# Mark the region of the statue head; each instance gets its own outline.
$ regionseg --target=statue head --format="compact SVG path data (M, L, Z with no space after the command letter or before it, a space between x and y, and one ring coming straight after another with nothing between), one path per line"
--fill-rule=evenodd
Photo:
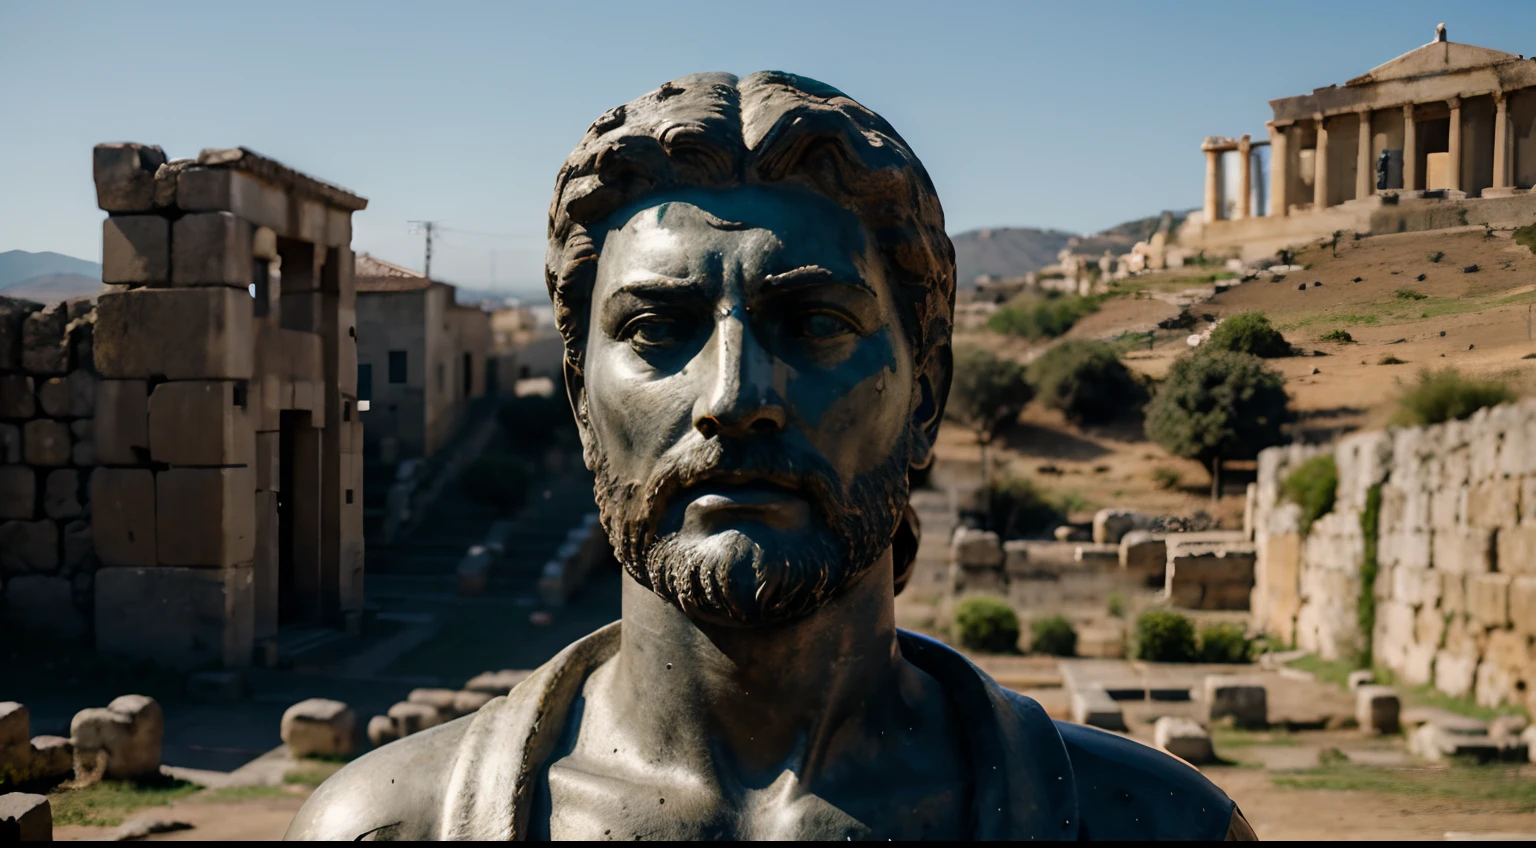
M599 117L560 170L550 211L546 278L565 348L564 373L604 526L629 575L693 617L724 624L756 625L793 619L817 608L892 551L897 591L910 573L919 532L908 502L910 473L929 464L949 385L955 260L932 181L905 142L882 118L828 85L794 75L768 71L746 77L706 73L677 80Z

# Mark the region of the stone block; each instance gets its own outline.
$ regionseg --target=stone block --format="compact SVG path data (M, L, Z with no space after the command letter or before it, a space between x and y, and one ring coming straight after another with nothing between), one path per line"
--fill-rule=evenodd
M1436 653L1434 668L1434 685L1438 690L1454 697L1465 697L1472 691L1478 662L1477 655L1447 650L1441 650Z
M22 460L22 452L21 429L15 424L0 423L0 464L19 464Z
M401 737L396 727L395 721L390 716L373 716L367 726L367 736L369 741L375 748L397 740Z
M72 443L69 425L64 422L51 419L35 419L26 423L22 429L23 457L27 463L39 466L69 466L72 461Z
M164 726L160 705L150 697L139 695L126 695L115 699L105 708L90 708L77 713L71 723L71 740L74 744L77 773L91 773L102 766L100 759L105 758L103 776L108 779L127 780L151 778L159 774Z
M388 716L394 722L397 735L402 738L435 726L441 723L438 711L431 706L400 701L389 708Z
M57 375L67 373L69 369L69 351L66 343L67 307L62 303L53 303L25 317L22 327L22 364L24 369L38 375Z
M1206 610L1246 610L1250 608L1254 587L1249 583L1228 583L1214 583L1205 585L1199 608Z
M495 697L489 693L469 690L456 692L452 709L459 715L466 715L475 712Z
M1493 553L1493 533L1486 529L1466 527L1439 528L1432 534L1431 561L1434 568L1445 572L1465 574L1483 574L1491 570L1491 557Z
M103 223L102 281L106 284L142 285L147 284L165 284L171 280L171 223L161 215L127 215L108 217Z
M1098 544L1118 544L1126 534L1134 530L1146 528L1150 523L1150 517L1131 511L1105 508L1095 513L1092 525L1092 541Z
M1395 734L1399 729L1400 700L1397 691L1391 687L1375 685L1363 685L1356 690L1356 717L1359 728L1366 733L1379 734Z
M437 710L440 722L448 722L462 714L456 711L455 702L458 693L454 690L438 688L418 688L413 690L408 694L407 701L414 704L423 704Z
M1161 584L1166 574L1167 553L1166 542L1146 531L1134 530L1125 534L1120 540L1119 555L1119 566L1129 574Z
M1430 603L1425 603L1418 611L1415 617L1415 625L1413 633L1413 640L1415 644L1425 644L1438 647L1445 634L1447 623L1447 616L1445 612L1436 608Z
M82 514L82 506L80 496L80 479L79 472L72 468L55 470L48 472L43 494L43 505L45 514L50 518L59 519L73 518Z
M1392 570L1392 586L1391 597L1400 602L1414 607L1427 603L1433 605L1441 583L1440 575L1431 569L1419 569L1403 567L1398 567Z
M1511 576L1507 574L1484 574L1469 577L1468 591L1470 611L1474 620L1486 627L1505 627L1509 622L1509 600Z
M1485 735L1469 735L1450 731L1438 723L1430 722L1422 725L1414 731L1409 743L1410 751L1433 762L1455 759L1471 760L1480 763L1526 761L1530 753L1521 739L1498 739Z
M104 568L96 571L94 612L97 651L151 660L174 668L187 669L216 664L232 667L248 665L252 656L253 594L251 568L201 569L157 566L149 568Z
M1071 719L1076 723L1114 731L1125 731L1126 727L1122 710L1102 685L1084 685L1072 688L1071 697Z
M31 418L36 413L36 405L33 378L25 375L9 374L11 375L0 375L0 418L21 419Z
M1536 524L1523 524L1502 528L1497 532L1497 559L1499 570L1505 573L1536 575Z
M519 683L528 676L530 672L525 670L512 670L508 669L494 672L488 671L475 676L465 683L464 689L468 691L480 692L495 696L506 695Z
M50 801L46 795L14 792L0 795L0 836L4 841L29 842L53 842L53 824Z
M61 641L77 641L86 635L86 621L74 604L72 585L67 578L35 574L25 574L7 579L4 588L6 617L10 626L23 632Z
M226 212L257 225L270 228L279 234L290 235L288 194L281 189L240 171L220 168L195 168L186 169L179 174L176 196L178 207L189 212Z
M14 701L0 702L0 751L26 745L30 735L30 718L29 711L25 705Z
M250 465L255 463L255 433L246 408L245 381L178 381L161 383L154 387L149 400L149 423L152 460L173 465L201 466Z
M100 295L93 341L96 371L108 379L137 379L157 376L172 380L250 380L253 370L252 299L245 290L222 286L178 289L146 288Z
M21 369L22 365L22 328L27 316L41 308L41 304L29 301L0 296L0 371Z
M99 209L109 212L147 212L155 207L155 175L160 166L165 165L167 160L163 150L159 147L130 143L97 144L93 152L93 173Z
M967 568L1001 568L1004 561L1003 551L998 535L994 532L961 527L955 532L951 545L951 561Z
M1243 550L1211 551L1181 555L1170 555L1168 562L1170 581L1192 580L1201 583L1240 582L1252 585L1256 557L1253 549Z
M44 519L35 521L11 521L0 524L0 573L15 575L38 573L52 573L59 567L58 548L59 544L58 525L53 521Z
M97 557L105 566L147 566L157 564L155 479L148 469L97 468L91 475L92 535Z
M1536 635L1536 576L1514 576L1509 585L1509 616L1512 624L1516 631L1528 635Z
M98 378L91 372L81 367L78 367L65 378L68 390L68 406L63 415L73 418L86 418L94 416ZM84 366L88 364L83 362L79 366Z
M1251 728L1263 728L1268 726L1267 715L1267 690L1261 681L1230 675L1209 675L1204 679L1203 693L1209 720L1213 722L1230 718L1236 727Z
M1458 613L1467 611L1467 602L1466 589L1467 577L1463 574L1445 573L1440 575L1441 579L1440 608L1447 612Z
M36 505L36 474L30 467L17 465L0 465L0 520L29 520L33 518Z
M184 566L230 566L253 561L255 550L255 500L254 475L249 467L220 468L172 468L158 473L155 478L156 546L157 560L161 565Z
M244 289L252 283L252 249L253 231L250 223L228 212L205 212L185 215L174 223L171 280L176 286L231 286Z
M1348 690L1353 692L1359 690L1361 686L1374 684L1374 672L1367 669L1360 669L1350 672L1347 678L1347 686Z
M255 468L256 490L278 492L280 477L280 432L260 432L255 434Z
M150 447L148 421L149 388L146 380L104 380L97 383L96 405L97 411L94 428L97 459L104 465L126 465L150 462Z
M74 753L73 745L68 738L50 735L42 735L32 739L30 743L32 764L31 771L34 779L44 781L54 781L68 778L73 773Z
M1154 725L1154 745L1159 748L1193 765L1199 765L1213 762L1215 757L1211 739L1208 732L1198 722L1187 718L1171 716L1164 716L1157 719Z
M1486 529L1514 526L1518 522L1520 487L1520 480L1511 478L1486 480L1473 484L1468 491L1466 518L1469 525Z
M356 750L356 713L344 703L330 699L311 698L290 706L282 716L280 734L293 757L348 757Z
M69 412L69 392L68 387L63 377L42 378L36 385L36 394L39 408L44 416L65 417Z

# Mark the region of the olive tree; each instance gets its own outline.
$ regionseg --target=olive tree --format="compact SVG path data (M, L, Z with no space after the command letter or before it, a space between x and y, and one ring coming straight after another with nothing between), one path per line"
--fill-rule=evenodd
M1033 391L1026 378L1024 366L1012 360L1002 358L985 348L974 345L957 345L954 355L954 369L946 415L972 432L980 449L983 491L989 491L989 476L987 448L1002 432L1012 425L1033 396Z

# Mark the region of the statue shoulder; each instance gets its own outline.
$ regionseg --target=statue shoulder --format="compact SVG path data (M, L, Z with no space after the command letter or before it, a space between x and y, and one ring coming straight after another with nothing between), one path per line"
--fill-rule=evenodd
M465 734L474 718L473 714L389 743L349 763L319 786L299 811L285 835L285 840L436 839L446 789Z
M1121 736L1082 725L1057 720L1056 727L1066 747L1075 780L1084 838L1099 840L1226 840L1236 815L1235 803L1218 787L1192 766L1162 751Z

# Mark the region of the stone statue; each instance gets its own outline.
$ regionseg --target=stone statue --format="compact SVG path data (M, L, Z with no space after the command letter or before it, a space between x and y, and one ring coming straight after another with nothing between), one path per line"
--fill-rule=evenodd
M955 264L938 197L921 163L887 121L826 84L783 72L700 75L679 79L598 118L559 172L550 213L546 277L566 351L564 371L604 525L623 568L622 620L578 641L478 713L386 745L346 766L314 792L288 830L289 839L1033 839L1254 838L1232 801L1194 769L1156 750L1105 732L1051 720L1036 702L1000 687L950 647L895 628L894 599L910 575L920 530L908 502L909 474L930 462L950 383Z
M1376 168L1376 188L1379 190L1384 190L1388 188L1390 166L1392 157L1389 150L1383 150L1377 159Z

